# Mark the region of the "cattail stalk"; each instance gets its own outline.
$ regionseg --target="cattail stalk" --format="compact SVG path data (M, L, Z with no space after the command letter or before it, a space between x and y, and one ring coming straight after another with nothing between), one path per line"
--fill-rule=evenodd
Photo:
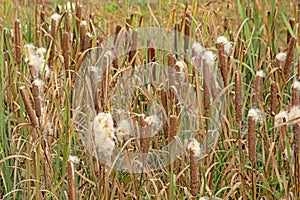
M136 59L135 58L137 50L137 44L138 36L138 32L135 30L134 29L132 33L131 46L131 51L129 53L129 61L128 59L129 64L133 67L134 70L135 62Z
M84 44L83 49L86 50L92 47L92 34L88 32L85 34L84 40Z
M65 70L69 70L69 59L70 61L69 55L70 51L69 44L69 33L67 32L66 31L63 35L63 42L62 46L63 54L64 62L64 66Z
M194 139L194 140L188 147L190 151L190 175L191 183L190 181L191 194L192 194L195 199L197 195L198 177L198 169L197 160L200 156L200 147L198 142Z
M147 153L149 152L150 144L150 137L151 125L148 125L145 120L145 116L143 115L140 119L141 130L141 134L142 138L141 139L141 147L142 153L148 154Z
M40 38L43 45L44 47L45 45L45 40L43 40L45 37L45 32L48 32L47 28L47 24L45 18L46 20L46 15L44 11L41 11L40 14L40 24L41 24L40 28L41 26L40 31Z
M263 78L263 73L262 71L258 71L256 74L255 80L253 93L252 104L253 107L257 106L258 102L258 100L262 92L262 89L263 85L262 87L263 80L262 82Z
M17 18L17 20L15 20L14 25L15 26L14 33L14 37L15 49L16 61L16 62L19 66L21 63L21 52L20 35L20 22Z
M286 79L287 81L290 75L290 69L293 61L294 53L295 48L297 39L295 38L297 37L293 37L290 39L289 46L287 51L287 55L285 63L283 67L283 72L285 81Z
M86 31L87 23L84 21L82 21L79 26L79 30L80 42L80 50L82 51L86 50L84 48L84 46Z
M51 22L51 31L50 33L52 42L51 40L51 48L49 58L49 63L48 63L50 68L54 67L53 66L54 57L55 49L55 39L56 31L57 21L56 19L52 19Z
M164 108L165 114L164 118L164 122L167 122L168 112L169 108L168 110L168 103L167 94L166 90L161 90L160 94L161 98L162 106ZM166 139L168 138L169 128L168 123L163 123L163 130L165 138Z
M255 179L254 168L255 170L256 152L256 144L255 127L255 119L253 116L249 116L248 114L248 144L249 156L252 168L252 199L255 199L255 185L256 187Z
M276 115L277 103L277 83L273 81L271 84L271 90L270 99L270 103L271 111L270 109L271 115L272 116L274 117Z
M177 117L175 115L171 115L170 118L170 128L169 139L169 143L172 141L177 134Z
M242 154L241 133L242 112L242 84L241 75L239 71L236 71L235 74L235 117L238 124L238 146L239 150L240 168L239 166L240 175L242 186L242 194L244 199L246 199L245 180L244 182L243 172L243 168L242 168L244 161L243 163Z
M238 123L242 121L242 88L241 75L239 71L236 71L235 74L235 110L236 120Z
M295 23L295 18L290 18L289 21L289 23L292 29L294 29ZM291 39L291 35L289 31L287 31L287 45L289 43Z
M38 82L40 80L35 80L34 82L33 80L32 87L32 93L34 100L34 106L35 112L37 117L40 118L42 114L41 111L41 101L39 88L40 86Z
M122 27L121 25L117 25L116 27L114 39L114 54L117 55L118 55L118 46L120 45L118 41L118 37L120 32L121 32ZM118 57L116 56L113 62L113 67L114 65L115 70L119 69ZM113 72L116 73L116 72L117 71Z
M148 64L150 63L154 63L156 62L155 53L155 48L149 47L151 42L149 39L148 44ZM156 81L156 67L157 66L153 65L152 73L153 81Z
M184 35L185 35L184 40L184 59L185 63L188 63L187 53L189 48L189 39L190 35L191 21L191 17L187 12L186 15L185 20Z
M75 174L74 165L73 161L69 159L68 162L67 166L68 178L68 182L69 196L69 200L74 200L76 199L76 195L75 178Z
M30 119L31 123L34 127L38 127L38 121L36 115L32 106L28 95L26 90L24 86L22 86L21 88L20 86L20 91L25 107L26 110Z
M300 131L300 127L299 123L297 123L293 125L292 129L293 133L294 145L294 179L296 191L296 199L299 199L300 197L300 153L299 149L300 145L300 135L299 137Z
M299 88L297 87L293 84L291 89L292 91L292 106L298 106L299 104Z
M218 43L217 44L218 51L219 57L219 66L223 80L223 81L225 88L228 84L227 76L228 74L227 64L226 57L227 57L225 51L225 47L224 49L225 44L222 42Z
M76 24L76 28L78 32L80 30L80 26L82 15L82 5L80 5L78 1L77 1L75 9Z

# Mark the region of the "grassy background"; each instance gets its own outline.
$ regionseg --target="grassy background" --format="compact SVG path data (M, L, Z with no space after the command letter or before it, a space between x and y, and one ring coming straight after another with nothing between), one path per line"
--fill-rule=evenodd
M282 80L281 71L275 63L275 54L288 50L287 33L297 37L296 26L290 26L288 18L295 18L297 23L297 1L248 1L244 0L230 1L173 1L161 0L145 2L141 1L111 1L99 2L90 0L82 2L82 14L81 19L76 18L75 10L71 11L71 19L69 33L73 33L73 40L69 42L70 49L67 70L64 66L64 43L62 37L67 28L64 19L59 22L54 39L50 32L51 16L55 11L63 15L66 1L42 2L9 0L0 2L0 90L0 169L0 199L67 199L71 192L68 172L69 154L79 157L79 163L74 164L76 195L76 199L187 199L204 197L208 198L237 199L245 197L251 199L299 199L299 189L297 185L295 158L299 152L293 153L295 141L292 126L284 126L285 138L280 140L280 130L273 125L274 117L270 113L270 86L273 80L278 82L278 89L276 114L283 109L289 111L291 105L291 85L298 76L298 61L299 47L296 48L288 79ZM165 166L160 170L142 175L116 171L109 174L104 168L85 148L75 128L75 122L72 115L72 99L75 76L79 66L79 59L83 52L79 28L76 24L76 19L88 21L90 14L94 12L94 16L90 21L91 27L86 27L85 31L92 34L92 47L114 34L117 23L125 28L125 20L133 14L132 28L137 28L142 17L141 27L160 27L173 29L176 22L181 24L186 12L191 14L191 36L206 48L218 54L216 40L218 36L224 35L233 43L234 49L231 57L227 57L229 85L224 91L227 100L226 111L217 130L221 137L212 145L209 153L197 160L197 196L192 198L190 183L190 160L188 151L169 168ZM31 91L32 81L28 64L25 60L26 54L24 45L29 43L47 49L46 63L50 63L51 53L54 59L52 66L52 74L50 78L41 77L44 83L41 95L45 115L43 119L39 119L39 127L33 127L20 92L20 87L24 85L31 101L34 99ZM249 161L247 114L251 108L260 108L263 118L262 123L256 125L256 150L257 159L255 166ZM237 69L242 73L243 110L243 119L241 125L241 139L242 151L238 152L238 126L234 116L235 104L234 73ZM263 79L262 90L257 104L253 105L252 98L256 75L261 68L266 75ZM147 102L142 91L130 106L138 113L145 113L148 108L140 109ZM162 137L155 137L152 142L153 147L163 146L168 140ZM199 128L195 136L201 144L206 130ZM148 56L141 50L136 65L143 63ZM166 55L157 52L157 62L166 63ZM20 19L20 34L16 36L15 19ZM120 70L131 65L125 58ZM282 150L281 141L286 142L286 149ZM43 22L40 17L44 11L45 17ZM200 81L200 92L198 96L203 95ZM20 37L20 42L16 44L16 37ZM218 70L218 58L215 66ZM199 127L206 126L201 122ZM287 155L283 155L283 151L287 151ZM112 90L114 85L108 87ZM252 178L254 173L255 183Z

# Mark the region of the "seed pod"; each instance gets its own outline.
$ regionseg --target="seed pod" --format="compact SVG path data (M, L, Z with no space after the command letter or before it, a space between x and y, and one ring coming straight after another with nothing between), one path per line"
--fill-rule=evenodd
M20 91L25 107L25 108L27 112L31 122L34 127L37 127L38 125L38 121L35 113L30 102L27 92L24 86L22 86L21 88L20 86Z
M277 83L273 81L271 84L270 104L271 110L270 109L271 113L271 116L275 117L274 116L276 115L277 101Z
M235 74L235 106L236 120L238 123L242 121L242 91L241 76L239 71L236 71Z
M287 55L285 63L283 69L284 79L287 80L288 80L288 79L290 75L290 69L293 61L294 53L295 48L297 39L295 38L297 37L293 37L290 39L289 46L287 51Z

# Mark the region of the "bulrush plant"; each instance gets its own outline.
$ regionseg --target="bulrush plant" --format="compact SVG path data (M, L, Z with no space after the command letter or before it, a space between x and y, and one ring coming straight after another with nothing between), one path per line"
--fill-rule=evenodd
M299 4L295 1L254 1L238 0L234 3L212 1L205 5L195 1L169 3L165 1L137 3L116 1L99 2L95 1L38 1L2 1L0 8L0 128L0 199L192 199L299 199L300 194L299 139L299 74L293 73L299 71ZM140 34L145 27L169 30L163 34L155 35L150 31ZM92 57L94 50L97 54L95 63ZM83 81L82 89L77 80ZM286 40L287 31L289 36L288 44ZM140 176L134 173L146 172ZM111 41L106 49L106 41ZM85 109L91 112L78 112Z

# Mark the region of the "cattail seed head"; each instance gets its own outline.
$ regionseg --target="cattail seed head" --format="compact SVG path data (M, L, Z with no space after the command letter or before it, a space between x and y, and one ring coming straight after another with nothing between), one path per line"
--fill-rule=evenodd
M217 39L217 45L223 44L224 45L224 49L227 56L229 56L231 52L232 48L232 44L229 42L225 36L219 36Z
M290 69L293 61L294 53L295 48L297 39L296 37L292 37L290 40L288 49L285 63L283 67L283 72L285 80L287 80L289 78L290 74Z
M200 58L204 51L203 47L198 42L194 42L192 45L192 55L193 57Z
M197 195L197 181L198 173L197 167L198 169L197 160L200 157L201 153L200 145L197 140L193 139L193 140L188 146L189 151L190 149L190 171L191 185L190 183L191 191L192 195L195 196Z
M116 135L119 140L128 139L129 135L130 136L132 132L132 127L131 123L127 120L122 120L119 124L117 128Z
M22 86L21 88L20 86L20 91L25 107L25 108L27 112L31 122L34 127L37 127L38 125L38 121L35 113L30 102L30 100L26 90L24 86Z
M235 74L235 108L236 120L238 123L242 121L242 89L241 76L239 71L236 71Z
M256 159L256 144L255 127L257 115L257 112L253 109L251 109L248 114L248 142L249 158L252 164L253 163L254 163Z
M95 144L99 152L103 153L106 155L111 155L113 151L115 144L113 140L114 138L114 129L112 117L110 113L108 113L100 112L94 119L93 124L93 128L95 140Z
M277 84L276 82L272 82L271 85L270 103L271 105L270 104L271 110L270 108L271 116L275 116L276 115L277 103Z

